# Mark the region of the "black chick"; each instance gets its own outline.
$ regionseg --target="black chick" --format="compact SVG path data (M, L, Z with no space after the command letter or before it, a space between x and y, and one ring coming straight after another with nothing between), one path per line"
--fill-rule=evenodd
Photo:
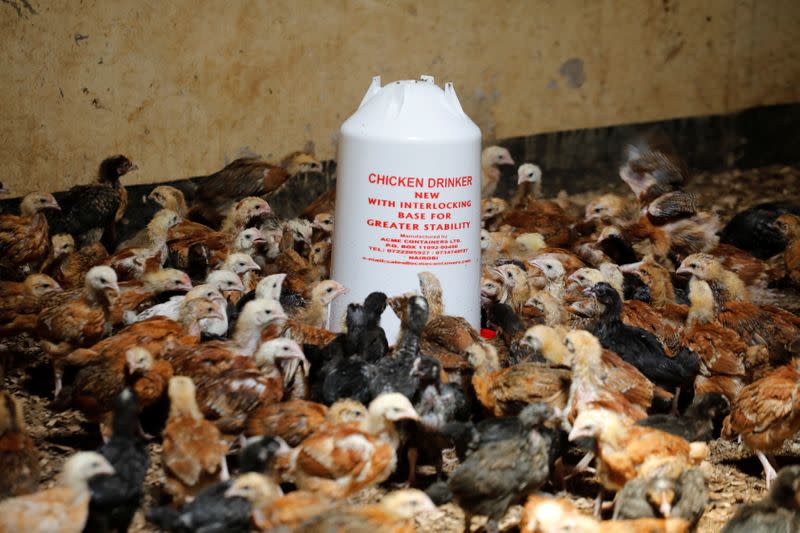
M782 469L773 483L767 496L759 502L741 505L720 533L787 533L800 531L800 465L792 465Z
M408 298L406 305L406 312L401 323L401 329L399 339L394 349L390 355L383 358L376 364L374 374L369 382L372 395L376 397L385 392L398 392L403 394L412 401L415 396L419 386L419 378L412 374L412 370L415 360L420 354L420 338L428 317L428 307L427 300L421 296L415 296Z
M517 437L523 433L523 427L518 416L490 418L482 420L477 423L468 422L451 422L442 426L441 433L448 437L455 448L457 456L462 463L468 456L487 444ZM545 422L535 428L544 439L548 448L548 463L552 471L557 459L564 454L568 441L566 432L557 418L548 418ZM540 410L548 407L540 406Z
M366 405L373 397L370 387L370 381L375 371L374 366L366 361L357 352L360 336L366 331L367 315L362 305L357 303L348 304L345 318L347 333L338 336L334 341L320 350L311 349L305 352L311 363L312 371L312 390L317 398L325 404L330 405L339 399L350 398L358 400ZM315 363L320 367L319 375L315 376L313 370Z
M485 527L488 533L498 532L498 522L510 507L541 487L546 481L549 475L547 444L535 428L542 425L547 419L553 417L554 411L540 404L534 404L523 409L519 416L523 431L516 437L487 444L470 455L453 473L448 482L454 500L465 512L465 531L469 531L472 515L483 515L489 517Z
M114 399L113 436L97 451L111 463L115 470L113 475L94 478L89 483L91 497L87 522L84 528L85 532L126 532L141 501L143 494L143 486L149 463L149 457L146 444L140 436L138 417L138 403L135 394L127 387Z
M601 235L597 242L600 249L617 265L623 265L638 262L638 257L632 245L623 235L621 231L607 231Z
M381 292L372 292L366 298L363 305L366 316L366 322L364 332L359 338L357 347L357 351L367 362L375 363L383 358L389 350L389 345L384 331L380 324L381 317L385 310L387 305L387 295Z
M681 437L690 442L701 441L706 442L718 437L724 418L730 414L730 406L727 400L721 393L711 393L697 397L680 417L667 414L654 414L636 422L637 425L655 428Z
M250 521L252 511L250 502L239 497L226 498L225 494L233 484L233 480L217 482L202 491L191 501L178 510L172 507L156 507L147 512L146 519L166 531L183 533L194 532L206 532L249 531ZM239 452L239 473L255 472L262 473L271 472L276 456L281 452L289 449L287 444L279 438L269 437L257 437L249 440L246 446Z
M687 521L691 526L695 526L702 516L709 499L709 492L705 482L705 476L699 468L684 470L677 479L664 476L658 476L650 478L638 477L628 481L616 497L613 518L618 519L661 518L681 518Z
M680 350L672 357L667 356L663 346L653 334L643 329L624 324L621 319L622 301L617 291L607 283L602 282L585 289L584 293L597 299L605 308L592 329L592 333L599 339L603 347L616 353L626 361L634 366L655 384L673 392L680 386L684 392L683 398L688 398L686 392L692 392L694 379L699 369L699 356L686 348Z
M623 274L623 293L625 300L639 300L649 304L652 300L652 296L650 288L637 274L627 272Z
M508 349L509 353L508 365L513 365L525 361L530 361L533 354L528 350L520 345L519 341L524 334L527 326L511 307L505 303L493 302L488 307L486 311L487 326L496 330L500 338Z
M93 244L101 240L107 250L113 250L116 244L115 223L124 211L127 201L127 194L120 182L120 177L137 168L125 155L118 155L106 159L100 164L97 183L73 186L69 191L57 196L61 211L48 215L51 234L68 233L73 236L79 248L88 244Z
M409 445L413 457L419 454L423 460L431 460L436 468L437 476L441 477L443 473L442 449L450 446L448 438L440 432L441 428L448 423L468 420L471 414L469 401L463 389L457 384L441 382L441 366L438 360L422 356L416 358L412 367L412 376L419 378L419 386L417 394L412 401L416 410L420 417L419 421L410 428ZM416 465L413 460L410 470L412 483Z
M720 234L720 242L733 245L750 253L760 259L767 259L783 251L787 243L784 237L776 231L772 224L780 215L790 213L800 216L800 204L784 201L763 203L749 208L735 215L722 230Z

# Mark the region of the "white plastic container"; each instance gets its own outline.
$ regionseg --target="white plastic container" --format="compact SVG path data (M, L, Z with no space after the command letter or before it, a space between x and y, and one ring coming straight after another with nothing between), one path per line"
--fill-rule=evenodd
M463 111L451 82L440 88L431 76L422 76L420 80L397 81L381 87L380 77L374 78L357 111L342 125L339 143L335 220L331 277L350 289L346 295L336 299L332 305L330 328L341 331L347 304L362 300L371 292L377 290L393 296L419 290L417 273L429 270L439 277L442 285L446 313L463 317L478 328L480 319L480 130ZM396 340L400 322L388 307L381 321L390 343Z

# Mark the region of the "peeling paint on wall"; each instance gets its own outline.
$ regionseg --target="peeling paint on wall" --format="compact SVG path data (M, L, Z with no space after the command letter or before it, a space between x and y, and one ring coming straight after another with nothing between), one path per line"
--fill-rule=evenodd
M576 89L582 87L586 78L584 68L583 60L579 58L571 58L564 62L560 67L559 72L566 81L566 85L571 88Z

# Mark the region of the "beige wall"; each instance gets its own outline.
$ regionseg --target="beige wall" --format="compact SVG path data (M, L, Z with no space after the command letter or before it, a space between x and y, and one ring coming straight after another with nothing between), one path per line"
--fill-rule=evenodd
M488 137L505 137L551 131L731 111L754 105L800 101L800 3L796 0L591 0L423 1L354 0L348 1L126 0L4 0L0 5L0 56L2 63L0 111L0 179L22 194L35 188L61 189L91 177L100 158L113 152L125 152L141 166L127 183L142 183L205 173L245 150L276 158L312 140L321 158L334 155L337 126L356 107L373 74L382 74L384 81L433 73L438 81L453 80L464 106Z

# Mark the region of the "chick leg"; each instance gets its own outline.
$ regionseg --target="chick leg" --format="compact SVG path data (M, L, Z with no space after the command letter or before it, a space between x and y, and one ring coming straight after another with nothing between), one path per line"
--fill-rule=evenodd
M230 476L227 464L226 456L224 454L221 458L220 467L220 481L226 481L230 479Z
M671 410L671 414L674 416L678 416L680 415L678 407L679 396L681 391L681 387L676 387L675 393L674 393L672 406Z
M760 462L765 473L766 486L769 491L769 489L773 480L777 477L777 473L774 467L770 463L769 459L764 453L760 451L755 451L756 455Z
M589 465L595 457L595 453L590 451L573 467L571 473L563 479L569 479L582 472L587 472L594 473L595 469L589 467Z
M603 487L601 487L595 500L593 512L595 517L601 517L603 503L604 495L605 491Z
M464 533L471 533L472 514L466 511L464 511Z

